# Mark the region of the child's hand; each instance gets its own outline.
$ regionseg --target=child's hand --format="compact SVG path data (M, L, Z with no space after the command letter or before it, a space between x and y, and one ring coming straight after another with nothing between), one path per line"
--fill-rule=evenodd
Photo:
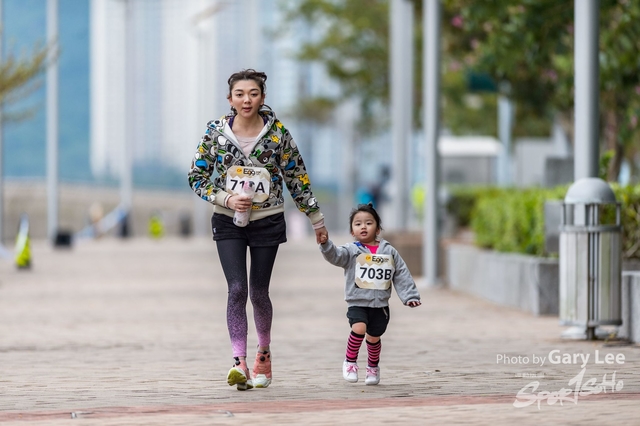
M315 229L316 237L316 242L319 244L325 244L328 240L328 232L326 228L327 227L323 227L316 230Z
M418 300L412 300L414 301L409 301L406 305L412 308L417 307L421 305L421 302Z

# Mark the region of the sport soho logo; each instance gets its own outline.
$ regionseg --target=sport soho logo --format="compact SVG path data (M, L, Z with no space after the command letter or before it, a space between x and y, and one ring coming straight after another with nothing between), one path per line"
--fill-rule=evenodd
M525 356L509 356L505 354L498 354L496 358L496 364L536 365L541 367L546 364L561 365L580 365L581 371L567 382L569 387L555 391L539 390L541 381L535 380L530 382L520 389L517 394L513 406L517 408L523 408L536 403L540 410L542 402L546 401L547 405L553 405L557 403L571 402L577 404L580 397L602 393L612 393L621 391L624 385L622 380L616 380L616 371L603 375L601 379L593 377L587 378L587 365L591 362L595 365L624 365L625 357L623 353L603 355L596 349L593 358L587 353L562 353L559 349L549 351L548 356L539 356L534 353L531 357ZM521 377L543 377L543 374L527 373L519 375Z

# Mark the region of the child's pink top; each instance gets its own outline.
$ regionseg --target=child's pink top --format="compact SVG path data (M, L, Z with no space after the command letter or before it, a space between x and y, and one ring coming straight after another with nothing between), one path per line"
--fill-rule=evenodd
M362 244L370 250L372 254L376 254L378 246L379 245L372 245Z

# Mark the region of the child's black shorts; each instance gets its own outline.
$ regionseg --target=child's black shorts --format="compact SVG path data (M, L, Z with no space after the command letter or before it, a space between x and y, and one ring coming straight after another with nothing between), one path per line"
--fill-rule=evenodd
M241 239L246 241L248 247L265 247L278 245L287 241L286 234L286 225L284 213L277 213L258 220L252 221L245 227L238 227L233 222L233 218L219 213L214 213L211 218L211 223L214 241L229 239Z
M351 326L355 323L362 322L366 324L366 333L373 337L380 337L386 330L390 317L390 311L388 306L380 308L353 306L348 308L347 315Z

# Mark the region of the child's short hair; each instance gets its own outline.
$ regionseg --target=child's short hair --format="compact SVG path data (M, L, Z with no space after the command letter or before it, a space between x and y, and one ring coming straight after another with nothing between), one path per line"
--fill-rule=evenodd
M351 212L349 218L349 231L351 228L355 215L360 212L366 212L371 214L374 218L377 224L377 229L382 230L381 220L379 215L375 209L372 203L365 204L360 204L355 208Z

